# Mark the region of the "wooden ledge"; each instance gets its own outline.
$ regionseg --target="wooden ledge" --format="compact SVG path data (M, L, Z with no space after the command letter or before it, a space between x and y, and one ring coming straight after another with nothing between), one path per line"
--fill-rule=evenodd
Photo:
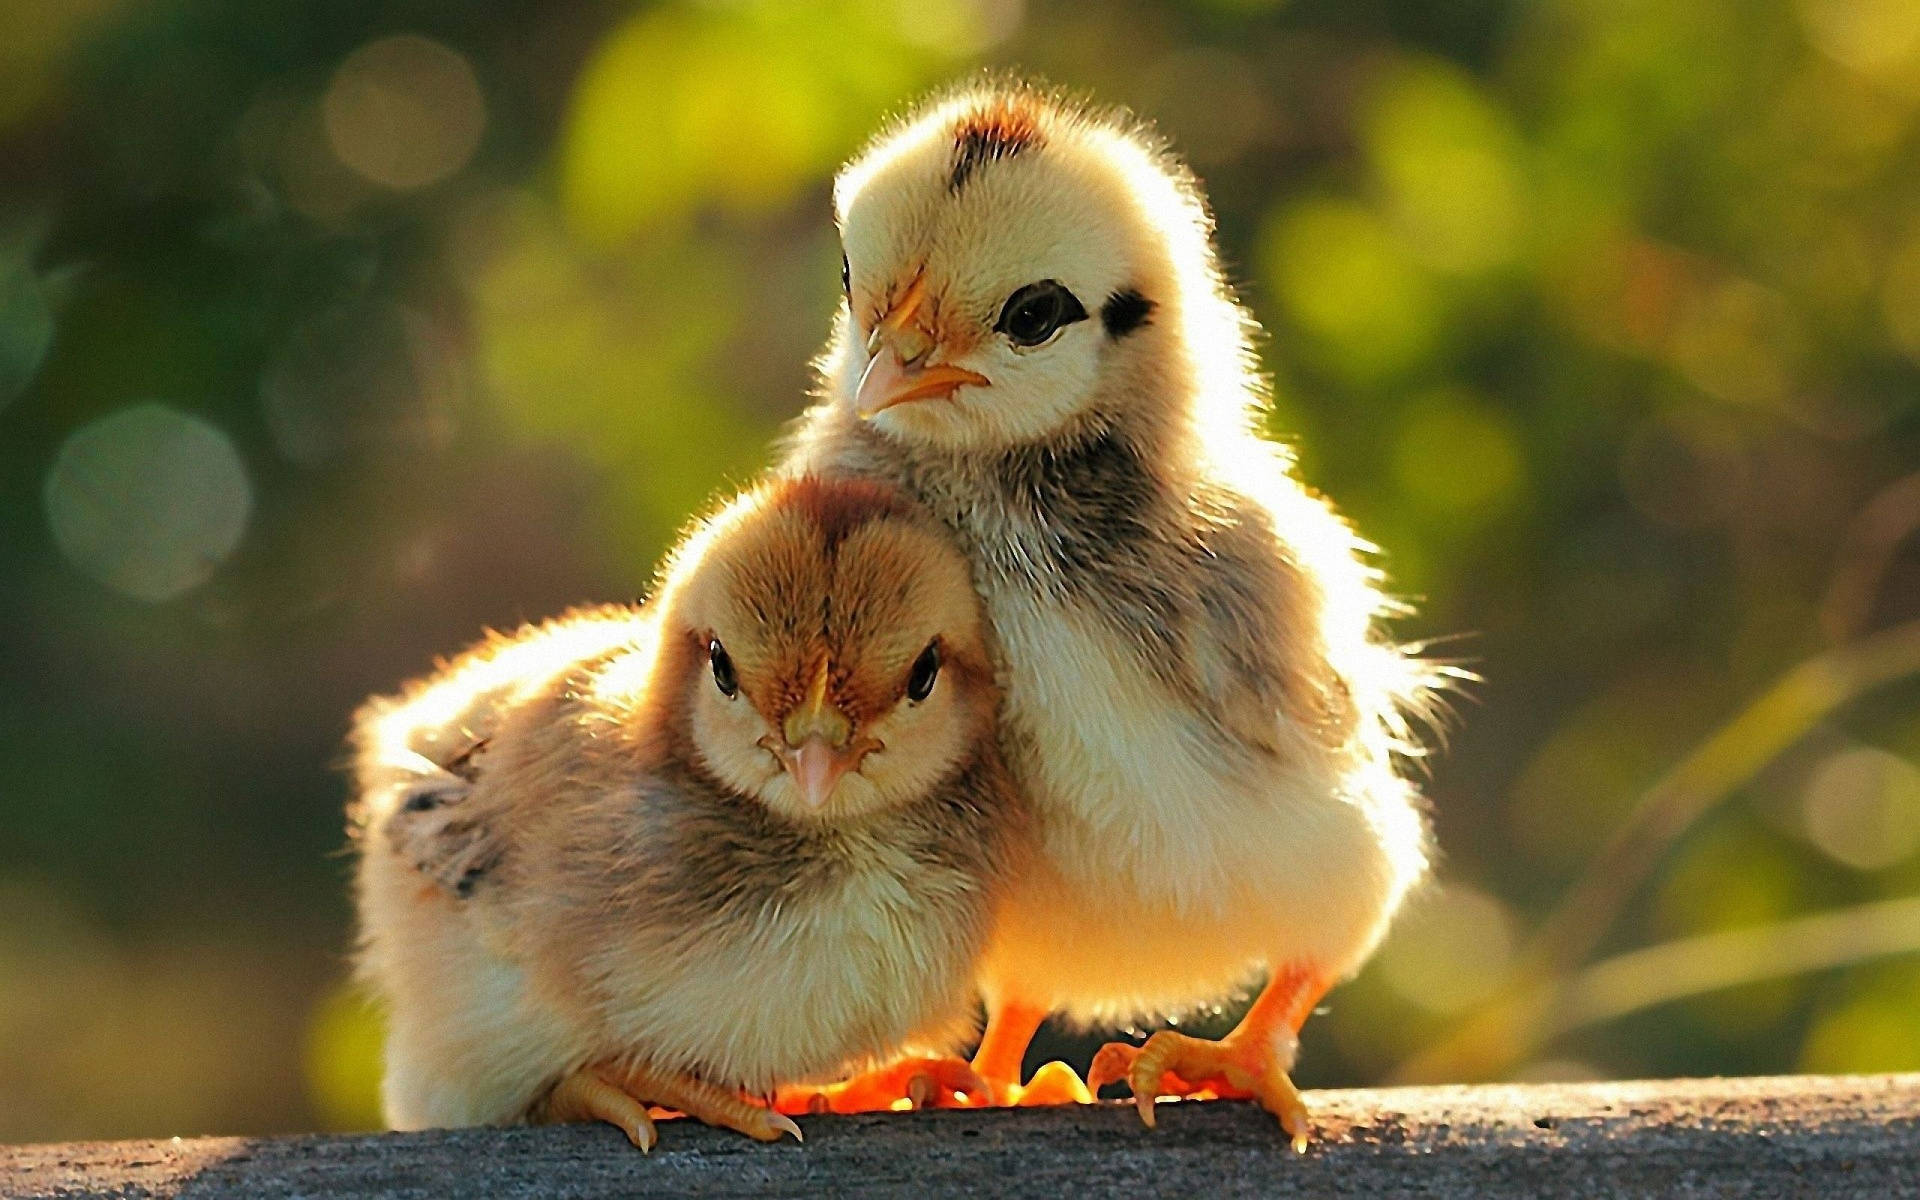
M689 1123L665 1123L656 1152L643 1158L611 1127L591 1127L0 1146L0 1194L9 1197L168 1197L235 1196L510 1197L745 1196L855 1193L878 1196L1082 1195L1535 1197L1539 1196L1920 1197L1920 1074L1327 1091L1309 1094L1319 1138L1304 1157L1292 1154L1271 1119L1244 1103L1163 1104L1157 1131L1144 1129L1130 1106L1008 1111L980 1110L802 1119L808 1141L767 1146Z

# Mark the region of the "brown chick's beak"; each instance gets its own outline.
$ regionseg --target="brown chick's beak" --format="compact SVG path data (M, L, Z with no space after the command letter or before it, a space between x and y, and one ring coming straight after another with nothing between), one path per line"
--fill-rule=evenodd
M916 276L905 292L878 325L866 345L869 360L856 391L855 408L863 419L898 404L921 399L948 398L962 386L990 387L990 381L974 372L948 364L934 364L927 361L936 346L914 319L924 302L924 276Z
M786 744L775 751L795 782L808 808L817 811L827 803L840 779L858 764L863 752L852 742L852 725L846 716L826 699L831 665L823 658L817 667L804 700L787 715L781 726Z
M832 795L839 781L855 764L855 755L846 747L832 747L819 737L810 737L799 747L782 756L782 760L795 782L807 807L815 811L822 809Z

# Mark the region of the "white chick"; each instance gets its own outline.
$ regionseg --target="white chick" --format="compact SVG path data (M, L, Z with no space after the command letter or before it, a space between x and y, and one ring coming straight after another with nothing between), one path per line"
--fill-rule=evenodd
M1385 638L1378 625L1390 608L1351 528L1294 477L1286 451L1259 435L1265 392L1249 343L1256 326L1222 281L1198 184L1153 135L1123 115L1097 112L1021 85L988 81L939 100L884 133L839 175L833 199L845 253L846 302L819 365L822 393L792 438L790 469L887 479L924 502L958 534L998 640L1006 695L1001 744L1036 810L1038 862L1016 881L981 975L990 1025L973 1065L1005 1095L1015 1095L1024 1047L1047 1013L1111 1027L1206 1009L1266 975L1266 985L1236 1030L1217 1044L1162 1030L1140 1047L1110 1043L1093 1061L1090 1084L1126 1076L1149 1126L1159 1091L1256 1096L1303 1147L1308 1117L1289 1078L1299 1027L1325 992L1365 961L1427 865L1428 835L1419 800L1396 760L1418 750L1403 714L1420 709L1436 673Z

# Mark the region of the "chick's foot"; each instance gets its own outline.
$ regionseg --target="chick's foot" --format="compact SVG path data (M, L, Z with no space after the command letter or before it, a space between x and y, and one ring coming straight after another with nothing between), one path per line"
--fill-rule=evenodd
M1088 1072L1088 1086L1096 1091L1108 1082L1127 1080L1144 1124L1155 1125L1154 1104L1159 1095L1255 1099L1277 1118L1298 1152L1304 1153L1308 1141L1309 1113L1289 1074L1300 1028L1329 985L1327 978L1307 965L1292 965L1277 971L1236 1028L1221 1041L1208 1041L1170 1030L1155 1033L1140 1047L1111 1042L1097 1053Z
M1172 1031L1160 1031L1139 1047L1111 1042L1097 1054L1089 1072L1088 1085L1094 1089L1123 1078L1129 1083L1143 1123L1155 1126L1155 1100L1161 1095L1255 1099L1277 1117L1298 1152L1306 1149L1309 1127L1309 1112L1276 1053L1230 1038L1215 1043Z
M536 1115L537 1124L599 1119L617 1125L642 1151L650 1151L657 1137L649 1110L650 1106L672 1110L714 1126L733 1129L759 1141L775 1141L787 1135L804 1141L801 1131L787 1116L751 1101L741 1095L682 1072L666 1071L642 1065L617 1068L604 1065L580 1069L558 1084Z
M781 1093L777 1107L784 1111L851 1113L929 1108L971 1107L983 1105L991 1100L990 1088L966 1060L951 1056L910 1056L824 1088Z
M657 1131L646 1105L591 1068L581 1068L559 1082L535 1110L531 1118L534 1124L557 1124L594 1121L604 1121L622 1130L635 1147L647 1154L657 1142Z

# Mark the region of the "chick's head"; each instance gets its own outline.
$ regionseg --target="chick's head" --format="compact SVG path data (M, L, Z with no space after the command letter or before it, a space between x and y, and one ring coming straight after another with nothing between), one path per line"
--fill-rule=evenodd
M847 820L919 798L969 758L989 735L997 701L984 624L965 561L944 530L881 484L807 478L772 483L738 500L690 541L672 570L677 578L664 600L680 678L675 695L684 706L693 754L725 786L793 820Z
M1024 85L987 82L935 102L879 139L840 173L835 189L846 300L820 368L827 391L893 436L955 450L990 450L1047 440L1120 417L1125 406L1215 385L1241 395L1250 369L1245 317L1222 288L1210 239L1211 221L1190 174L1142 126L1119 114L1096 112Z

